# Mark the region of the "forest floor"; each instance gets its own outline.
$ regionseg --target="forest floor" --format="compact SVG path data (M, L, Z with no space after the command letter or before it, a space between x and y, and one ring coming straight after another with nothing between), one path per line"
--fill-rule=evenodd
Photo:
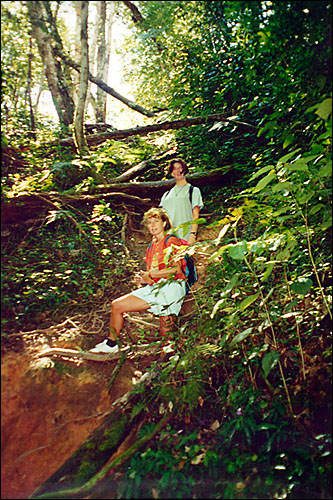
M3 345L1 366L2 380L2 410L1 415L2 437L2 458L1 499L26 499L63 464L101 423L110 410L112 403L132 389L140 376L148 370L153 362L165 353L161 349L154 354L144 355L129 355L121 367L111 390L108 389L109 380L117 361L102 362L66 357L40 357L44 351L51 348L59 348L88 350L108 335L111 301L116 297L102 297L92 310L82 310L72 316L62 317L57 324L28 331L29 327L10 336L11 340ZM120 340L123 346L158 341L158 319L147 313L130 315L137 320L126 321ZM193 290L201 286L208 257L203 254L194 256L199 278ZM184 304L182 314L186 317L193 309L193 297L189 296ZM138 263L146 245L134 243ZM137 322L138 318L154 325L150 328ZM118 296L128 292L120 283ZM204 233L200 239L206 239Z

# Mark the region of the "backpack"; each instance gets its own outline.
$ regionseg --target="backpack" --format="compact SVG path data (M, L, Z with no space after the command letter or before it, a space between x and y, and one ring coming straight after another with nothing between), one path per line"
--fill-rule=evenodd
M185 253L184 259L185 265L185 269L183 265L183 271L185 275L185 281L186 295L188 294L190 290L193 285L197 280L197 274L193 258L189 255ZM172 236L178 237L175 235L170 234L166 236L165 240L165 244L166 244L169 237ZM193 191L193 185L192 187L191 185L192 189Z

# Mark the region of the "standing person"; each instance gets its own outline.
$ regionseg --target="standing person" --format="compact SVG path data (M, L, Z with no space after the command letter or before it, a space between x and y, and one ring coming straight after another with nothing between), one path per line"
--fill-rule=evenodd
M203 206L202 196L199 188L191 186L187 181L185 176L188 172L188 166L184 160L177 158L170 161L168 172L175 178L176 182L175 186L164 194L161 199L160 204L167 212L171 221L173 228L185 223L193 223L174 231L178 237L184 239L190 244L195 242L198 230L198 225L195 221L199 218L199 214L200 210Z
M167 332L173 329L173 316L178 316L186 293L185 276L182 270L180 261L173 260L177 252L176 247L180 245L178 238L167 233L171 226L169 218L164 208L153 208L144 214L144 221L152 237L152 243L148 246L145 257L147 269L136 275L134 279L139 288L128 294L121 296L113 301L110 322L110 337L94 347L89 352L114 353L119 350L116 340L123 326L125 313L130 312L148 311L160 317L160 332L162 336ZM171 252L163 250L172 246Z

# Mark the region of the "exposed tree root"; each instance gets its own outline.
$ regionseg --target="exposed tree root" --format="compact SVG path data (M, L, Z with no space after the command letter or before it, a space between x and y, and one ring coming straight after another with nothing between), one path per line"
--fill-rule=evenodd
M135 452L141 448L160 431L163 426L171 419L174 413L167 413L154 427L151 431L127 448L128 438L138 431L145 419L145 408L140 403L142 392L130 391L113 403L110 412L99 426L70 458L45 482L34 492L30 498L84 498L94 490L105 478L111 470L124 464ZM144 374L139 380L137 384L147 390L153 380L158 374L156 367L155 370Z
M63 498L83 498L86 496L105 479L110 470L123 465L130 457L145 445L171 420L173 413L165 415L155 426L152 430L140 439L138 440L129 448L119 456L112 460L88 481L82 486L75 488L55 492L45 493L38 496L31 496L30 499L44 499L48 498L52 499Z

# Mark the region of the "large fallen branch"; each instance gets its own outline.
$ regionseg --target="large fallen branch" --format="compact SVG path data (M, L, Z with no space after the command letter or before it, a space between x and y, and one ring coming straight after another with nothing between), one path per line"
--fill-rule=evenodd
M152 167L158 165L158 161L167 153L175 151L174 147L164 151L148 159L143 161L127 170L116 178L117 182L126 182L133 179L139 175L140 175Z
M152 203L150 199L144 198L121 192L115 192L113 191L99 194L67 195L62 195L58 193L43 193L41 197L39 193L35 193L28 195L23 195L3 201L1 207L1 220L2 224L23 224L30 219L32 223L37 218L43 217L51 211L75 208L79 208L95 204L100 200L113 202L114 205L120 205L125 201L127 205L133 205L136 207L140 206L144 209L148 209ZM52 203L59 205L52 207ZM65 218L68 214L64 214Z
M173 187L176 181L172 180L141 182L116 183L89 188L89 193L92 194L97 192L100 194L116 191L133 195L139 197L146 197L155 200L161 196L165 192ZM187 175L188 182L197 187L209 186L215 188L229 184L235 176L232 165L226 165L221 168L203 172Z
M75 195L62 194L53 192L34 193L34 194L18 196L7 200L3 200L1 208L1 220L3 224L22 224L28 220L33 220L38 217L44 216L52 210L68 208L81 208L94 204L101 200L112 202L114 205L121 204L125 201L127 206L134 205L141 213L154 205L158 204L163 193L172 187L175 183L174 179L164 181L117 183L90 188L88 193L83 193ZM187 176L188 181L195 186L199 187L208 186L215 188L229 184L234 177L232 166L228 165L223 167L223 169L216 169L203 173L197 173Z
M145 126L96 134L86 136L88 147L95 146L108 140L114 139L116 140L128 138L128 137L138 135L147 135L150 133L163 130L174 130L191 126L216 122L229 122L236 126L244 126L256 129L258 128L251 124L234 119L234 117L228 117L223 113L215 113L209 115L191 118L186 118L178 120L163 122ZM70 149L74 149L75 145L72 137L60 140L52 141L45 145L40 145L39 150L47 149L47 150L57 147L62 147Z

